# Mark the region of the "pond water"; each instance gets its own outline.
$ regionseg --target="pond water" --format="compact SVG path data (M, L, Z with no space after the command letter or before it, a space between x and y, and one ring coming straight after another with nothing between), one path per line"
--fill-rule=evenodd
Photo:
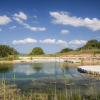
M93 97L100 97L100 80L98 76L98 78L92 77L91 77L88 75L86 75L77 71L77 66L79 66L79 64L60 63L55 62L51 62L49 63L29 63L11 64L0 64L0 78L1 80L4 76L6 79L7 80L9 80L9 84L11 84L11 82L15 82L16 85L18 89L20 89L22 93L24 93L22 92L28 93L31 91L35 93L44 93L49 95L49 99L51 100L52 95L57 95L58 100L60 100L60 95L65 100L67 93L72 94L72 96L75 96L75 92L76 93L80 94L85 97L83 98L88 98L92 96Z

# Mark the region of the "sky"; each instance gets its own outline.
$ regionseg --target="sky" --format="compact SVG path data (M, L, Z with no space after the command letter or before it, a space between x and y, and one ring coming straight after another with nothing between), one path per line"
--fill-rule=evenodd
M35 47L41 47L44 51L47 54L54 53L58 52L64 48L69 48L76 49L85 45L88 41L92 39L96 39L100 42L100 0L0 0L0 45L8 45L11 47L15 48L18 52L22 53L29 54L30 50L31 48L31 50Z

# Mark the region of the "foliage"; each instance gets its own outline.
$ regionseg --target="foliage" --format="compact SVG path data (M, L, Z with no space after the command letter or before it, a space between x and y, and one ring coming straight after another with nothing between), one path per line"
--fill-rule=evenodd
M8 59L9 61L13 61L14 59L14 55L8 55Z
M9 55L18 55L19 54L15 49L5 45L0 45L0 57L7 57Z
M44 53L44 51L39 47L35 47L30 54L31 55L43 55Z
M65 53L71 51L73 51L73 49L65 48L61 50L60 53Z
M100 49L100 42L94 39L95 40L90 40L86 43L87 44L82 47L77 49L78 51L81 50L85 50L96 49Z

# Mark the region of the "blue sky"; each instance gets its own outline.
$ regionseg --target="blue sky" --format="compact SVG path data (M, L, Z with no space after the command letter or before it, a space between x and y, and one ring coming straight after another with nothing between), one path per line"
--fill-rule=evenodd
M41 47L44 51L46 53L53 53L58 52L62 49L67 47L75 49L84 45L88 40L95 39L100 40L100 0L0 0L0 44L5 44L15 48L16 49L21 53L29 53L30 51L30 47L32 48L31 49L35 47Z

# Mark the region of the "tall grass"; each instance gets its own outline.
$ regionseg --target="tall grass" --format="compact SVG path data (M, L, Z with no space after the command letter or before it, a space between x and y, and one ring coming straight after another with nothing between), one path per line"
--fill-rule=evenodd
M0 100L100 100L100 98L98 97L94 97L91 95L90 97L86 97L81 94L82 91L79 87L79 89L77 92L74 88L74 91L70 86L70 91L66 86L68 84L65 84L65 91L63 93L61 89L60 92L57 90L57 85L55 81L55 87L53 92L52 93L52 94L43 93L39 92L35 92L34 90L29 91L31 92L25 93L26 92L21 93L20 89L18 89L14 80L14 83L11 83L11 86L7 81L6 77L2 77L2 80L0 84ZM14 73L13 79L15 80L15 76L15 75ZM92 95L93 94L93 90L91 86Z

